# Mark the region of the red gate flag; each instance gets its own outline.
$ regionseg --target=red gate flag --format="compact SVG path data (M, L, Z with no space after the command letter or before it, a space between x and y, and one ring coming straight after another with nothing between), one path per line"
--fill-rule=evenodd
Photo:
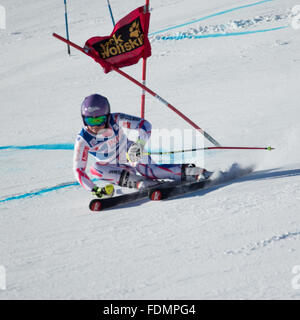
M149 12L144 13L144 6L141 6L130 13L119 21L116 24L110 36L100 37L92 37L85 43L84 50L90 56L104 68L104 72L107 73L112 70L110 64L117 68L128 66L135 64L139 61L140 58L148 58L151 54L151 47L148 39L148 35L150 16Z

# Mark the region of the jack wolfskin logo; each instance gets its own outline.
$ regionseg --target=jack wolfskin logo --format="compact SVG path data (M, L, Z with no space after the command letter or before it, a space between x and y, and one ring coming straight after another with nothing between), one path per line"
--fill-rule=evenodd
M110 39L106 39L97 43L93 45L94 49L100 53L102 59L106 59L123 54L124 53L132 51L144 45L144 35L142 31L140 22L140 18L136 18L133 22L129 24L124 26L116 31L114 35Z
M129 29L130 35L130 37L133 37L138 38L139 37L141 33L139 25L139 22L135 22L137 21L133 22L133 23Z

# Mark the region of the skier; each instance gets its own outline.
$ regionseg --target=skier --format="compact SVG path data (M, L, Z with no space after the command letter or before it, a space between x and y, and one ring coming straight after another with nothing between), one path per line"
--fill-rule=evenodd
M155 164L149 155L143 155L143 150L145 145L151 134L151 125L147 120L126 114L122 113L111 113L109 101L104 97L98 94L94 94L85 98L81 106L81 114L84 126L77 137L74 149L74 156L73 167L76 178L80 184L94 195L100 198L105 194L111 196L115 190L111 184L118 185L122 187L134 188L139 189L156 184L158 179L170 179L176 181L196 181L200 179L206 178L207 171L192 164ZM86 172L86 168L89 154L95 156L97 161L90 169L91 173L102 180L110 182L109 187L104 189L96 185L89 177ZM135 142L128 139L123 129L138 130L138 138Z

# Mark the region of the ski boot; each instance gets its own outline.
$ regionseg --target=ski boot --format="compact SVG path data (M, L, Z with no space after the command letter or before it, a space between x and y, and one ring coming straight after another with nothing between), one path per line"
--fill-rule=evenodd
M206 180L214 173L206 170L206 169L194 166L196 165L194 164L183 164L182 167L182 181L191 182L195 182L203 180Z
M155 185L158 183L157 181L145 178L146 177L136 175L129 172L127 170L123 170L119 181L119 186L123 187L132 188L140 190L144 188L151 187L149 186Z

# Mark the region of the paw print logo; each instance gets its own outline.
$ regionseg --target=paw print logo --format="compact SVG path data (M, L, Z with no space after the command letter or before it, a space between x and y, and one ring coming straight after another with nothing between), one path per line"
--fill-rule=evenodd
M130 37L133 37L137 38L139 37L141 33L140 29L139 22L135 21L130 27L130 29L129 27Z

